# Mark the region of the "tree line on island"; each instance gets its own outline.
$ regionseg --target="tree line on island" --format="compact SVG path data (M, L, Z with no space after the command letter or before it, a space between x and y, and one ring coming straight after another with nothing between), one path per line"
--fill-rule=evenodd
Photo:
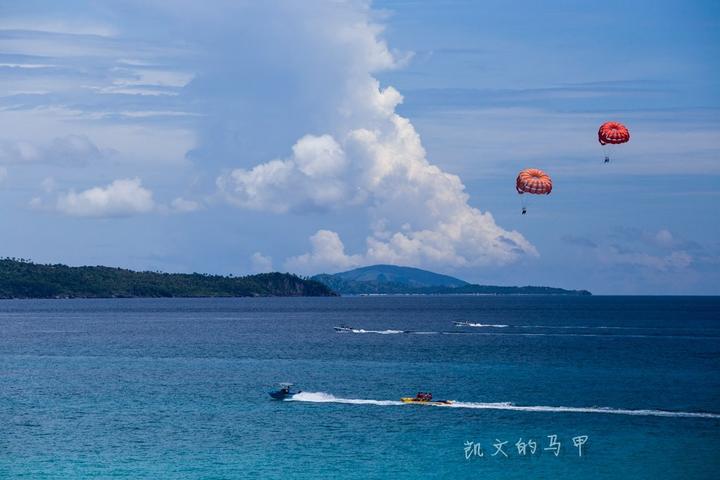
M0 298L121 298L144 297L237 297L260 296L332 296L336 294L322 283L286 273L267 273L237 277L196 273L182 274L145 271L141 272L126 269L97 266L72 267L60 264L48 265L35 263L23 259L5 258L0 261Z
M477 285L452 277L414 268L388 265L377 265L334 274L322 274L307 278L288 273L275 272L243 276L227 276L195 273L189 274L141 271L101 266L89 266L73 267L61 264L38 264L28 260L15 258L0 259L0 299L27 298L98 298L171 297L245 297L268 296L318 296L391 294L458 294L515 295L519 294L590 295L589 291L530 286L521 287Z

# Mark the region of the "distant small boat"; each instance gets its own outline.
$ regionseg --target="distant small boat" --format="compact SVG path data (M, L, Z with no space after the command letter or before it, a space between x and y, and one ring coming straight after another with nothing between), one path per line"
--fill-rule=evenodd
M418 392L415 397L402 397L400 400L404 403L418 404L431 405L450 405L454 402L450 400L433 400L432 394L428 392Z
M280 400L291 398L296 395L302 392L298 391L292 392L293 383L280 383L279 386L280 388L276 391L269 392L269 394L273 399Z
M473 325L469 322L465 321L454 321L454 326L459 327L468 327Z
M355 329L352 327L346 325L342 325L340 326L335 326L334 328L336 332L341 333L352 333Z

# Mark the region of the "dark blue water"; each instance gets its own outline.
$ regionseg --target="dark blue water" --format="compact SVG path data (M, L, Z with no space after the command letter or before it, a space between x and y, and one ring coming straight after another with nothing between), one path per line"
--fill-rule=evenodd
M375 297L367 298L0 301L0 478L188 478L591 478L718 478L720 430L720 298L606 297ZM458 402L450 407L403 405L396 400L422 390ZM293 401L271 401L266 393L279 381L294 381L305 392ZM535 440L537 451L519 455L516 442ZM483 455L466 457L465 442L480 443ZM334 333L333 325L350 324L358 333ZM558 435L559 455L548 449L551 435ZM587 435L581 457L572 439ZM494 326L454 327L453 320ZM492 445L504 442L506 457Z

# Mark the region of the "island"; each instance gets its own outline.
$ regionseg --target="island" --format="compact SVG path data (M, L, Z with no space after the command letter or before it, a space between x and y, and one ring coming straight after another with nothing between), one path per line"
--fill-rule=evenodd
M59 264L37 264L25 259L6 258L0 260L0 299L99 298L170 297L246 297L269 296L337 296L332 290L322 283L292 274L275 272L244 276L226 276L195 273L189 274L167 273L147 271L139 272L126 269L101 266L87 266L75 267Z
M310 278L321 283L341 295L584 295L592 295L588 290L569 290L560 288L541 286L501 286L473 284L453 277L415 268L391 265L373 265L334 274L322 274L316 275Z
M473 284L457 278L416 268L391 265L373 265L334 274L321 274L308 278L289 273L264 273L246 276L170 273L154 271L140 271L104 266L69 266L61 264L41 264L18 258L0 258L0 299L105 298L220 297L301 296L376 295L592 295L586 290L571 290L542 286L498 286Z

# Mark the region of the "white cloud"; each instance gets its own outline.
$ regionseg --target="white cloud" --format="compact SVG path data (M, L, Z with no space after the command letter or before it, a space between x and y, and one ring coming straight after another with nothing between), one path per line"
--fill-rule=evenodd
M0 164L16 164L43 163L67 166L84 166L93 161L101 158L107 153L100 150L86 135L67 135L62 137L57 137L46 143L42 144L26 141L17 140L11 141L0 141Z
M677 242L672 234L669 230L665 229L661 229L654 235L653 239L656 244L661 247L670 248L674 246Z
M193 78L195 74L184 72L156 69L136 68L131 69L127 68L118 68L113 69L120 74L112 83L119 86L147 86L170 87L185 87Z
M109 112L102 112L102 117L120 116L130 118L140 118L163 117L181 117L202 116L202 114L182 111L166 110L158 110L154 111L150 110L145 110L143 111L131 111Z
M30 69L37 69L52 68L58 65L47 64L43 64L21 63L0 63L0 68L7 68Z
M186 72L156 69L126 68L114 68L110 74L115 76L110 85L89 85L85 87L103 94L115 94L149 96L177 96L181 88L186 86L193 78L194 74Z
M327 271L351 268L359 265L364 261L361 255L347 255L344 250L344 246L337 233L326 230L320 230L310 238L312 248L312 252L291 258L286 261L286 267L293 272L308 273L318 273L323 271Z
M351 187L346 178L348 162L340 145L329 135L318 136L306 135L293 146L293 156L286 160L276 160L256 166L249 170L237 169L218 179L217 183L229 202L240 207L257 210L266 210L278 213L284 213L290 211L327 210L347 204L350 200L348 191Z
M259 252L255 252L251 257L251 273L267 273L273 271L273 267L272 258L268 256L263 255Z
M19 163L28 163L38 161L42 158L41 150L32 143L23 141L3 141L0 145L0 163L6 164Z
M105 86L101 87L95 86L88 86L87 88L94 90L101 94L128 95L133 95L153 97L164 96L179 96L178 92L173 90L157 88L136 87L112 85L110 86Z
M20 163L17 156L12 153L21 147L29 151L19 158L26 162L31 159L40 160L33 156L33 152L42 153L39 158L48 163L57 160L49 148L59 140L77 137L84 138L95 146L103 157L111 157L115 164L133 165L133 173L137 170L137 166L164 168L168 166L187 166L189 162L186 157L187 152L196 145L195 133L190 129L168 124L138 125L131 121L104 121L108 116L107 112L88 112L62 106L53 106L49 105L28 110L0 110L0 121L3 125L2 137L14 140L0 141L0 163ZM80 159L74 164L78 165L98 163L90 155ZM93 153L93 148L80 149L77 153ZM27 140L28 131L34 132L32 141ZM67 160L67 150L73 142L67 141L65 160Z
M152 192L141 185L140 178L116 180L104 187L96 187L77 193L73 190L59 196L55 207L58 212L71 216L88 217L120 217L151 212L156 208Z
M183 213L188 213L197 211L201 209L201 205L197 202L192 200L188 200L181 197L178 197L173 200L170 205L172 210L176 212Z
M347 161L340 145L329 135L325 135L318 137L307 135L299 140L293 147L293 156L298 169L305 175L312 178L316 178L330 176L336 176L342 172L347 166Z
M392 87L381 87L373 72L397 67L401 63L379 37L380 29L368 21L367 11L362 8L357 16L343 17L303 33L312 37L301 56L308 66L325 65L316 96L317 111L326 114L320 131L300 138L292 148L292 155L247 168L238 168L218 178L217 184L227 200L238 207L280 213L296 213L364 206L372 220L364 254L347 255L338 233L321 229L311 238L312 252L288 259L287 265L297 271L310 274L320 268L337 269L368 262L381 262L427 266L437 265L459 267L510 263L525 255L538 255L536 250L519 232L506 230L496 224L492 215L471 206L464 185L458 176L446 172L429 162L419 136L410 121L394 112L403 97Z

